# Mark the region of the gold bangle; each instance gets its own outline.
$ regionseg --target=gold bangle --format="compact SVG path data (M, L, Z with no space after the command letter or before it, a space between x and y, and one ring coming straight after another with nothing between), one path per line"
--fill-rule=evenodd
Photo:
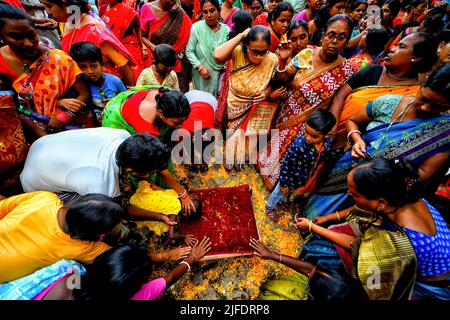
M310 220L309 227L309 232L312 232L311 227L312 229L312 220Z
M282 260L282 256L283 255L279 254L279 261L281 264Z
M339 222L340 220L340 216L338 211L336 211L337 216L338 220Z

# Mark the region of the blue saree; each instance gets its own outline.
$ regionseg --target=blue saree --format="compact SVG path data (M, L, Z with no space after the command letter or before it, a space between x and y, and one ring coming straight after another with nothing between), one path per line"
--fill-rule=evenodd
M7 283L0 284L0 300L32 300L39 294L56 281L71 272L75 271L81 275L85 274L86 270L81 264L71 260L61 260L51 265L43 268L42 268L29 275Z
M373 128L362 137L366 144L366 150L373 158L398 159L407 159L414 165L418 165L428 158L436 154L441 153L450 152L450 114L445 114L437 117L426 119L416 119L395 123L386 123ZM316 193L310 196L305 206L304 210L307 214L308 219L312 219L317 216L325 215L341 209L346 208L354 204L353 200L347 193L347 176L354 165L361 163L365 159L352 159L350 150L340 158L325 180L325 183L317 189Z

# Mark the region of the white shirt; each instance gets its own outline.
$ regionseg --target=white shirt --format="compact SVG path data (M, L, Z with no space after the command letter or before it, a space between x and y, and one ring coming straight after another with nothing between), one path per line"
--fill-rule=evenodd
M28 154L23 171L20 176L23 189L27 192L42 190L58 193L67 192L75 192L81 195L85 195L89 193L98 193L113 197L119 196L120 192L118 179L119 169L116 163L115 155L119 145L131 135L126 130L107 128L90 128L88 129L72 130L46 136L39 139L33 143Z

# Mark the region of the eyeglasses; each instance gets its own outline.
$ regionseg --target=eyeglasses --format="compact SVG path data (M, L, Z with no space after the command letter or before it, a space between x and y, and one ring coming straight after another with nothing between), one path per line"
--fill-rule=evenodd
M254 56L260 56L262 57L268 54L269 51L267 50L263 50L261 51L257 50L249 49L249 52Z
M325 33L324 36L327 40L332 41L335 39L336 39L340 42L347 40L348 35L343 33L339 35L333 32L327 32L329 33Z

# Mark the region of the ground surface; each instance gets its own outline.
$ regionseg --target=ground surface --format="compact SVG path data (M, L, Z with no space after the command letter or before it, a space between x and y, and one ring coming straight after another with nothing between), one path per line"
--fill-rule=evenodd
M259 296L261 288L267 280L277 278L283 275L295 275L294 271L277 263L268 260L264 260L256 256L225 259L210 262L206 262L199 265L181 279L166 292L166 298L183 300L190 299L194 300L245 299L255 299ZM288 255L295 256L299 254L302 239L296 228L290 225L294 215L293 208L286 209L278 223L271 222L265 214L265 204L269 195L258 172L253 166L247 165L239 172L233 171L229 173L220 165L210 166L207 173L192 173L182 166L177 166L175 173L178 181L191 189L200 189L222 187L229 187L249 184L252 189L252 198L256 220L262 242L275 251ZM177 264L173 263L162 267L154 268L157 276L163 275L172 267ZM167 249L163 246L162 241L154 241L151 245L152 249L157 252Z

